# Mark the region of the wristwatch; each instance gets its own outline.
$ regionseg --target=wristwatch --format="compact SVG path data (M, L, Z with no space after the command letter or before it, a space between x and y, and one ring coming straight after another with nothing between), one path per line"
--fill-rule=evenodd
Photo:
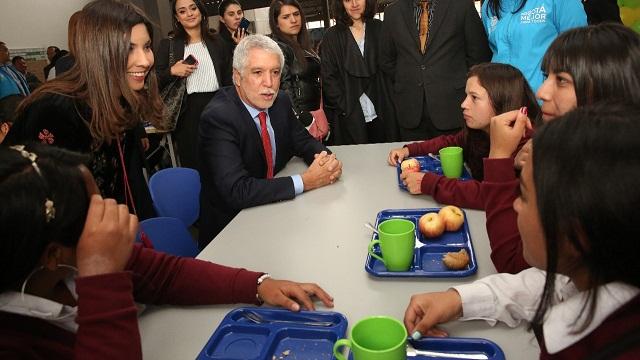
M265 280L271 278L271 275L267 273L263 273L257 280L257 289L264 281ZM263 300L260 296L258 292L256 292L256 297L257 301L261 306L264 302Z

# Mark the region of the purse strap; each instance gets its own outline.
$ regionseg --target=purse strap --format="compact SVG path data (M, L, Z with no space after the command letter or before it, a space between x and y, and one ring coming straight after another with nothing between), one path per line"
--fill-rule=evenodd
M174 37L169 37L169 65L170 67L174 65Z

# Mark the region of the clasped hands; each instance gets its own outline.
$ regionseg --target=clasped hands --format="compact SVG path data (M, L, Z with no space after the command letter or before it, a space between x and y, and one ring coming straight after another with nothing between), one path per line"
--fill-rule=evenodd
M307 170L302 174L302 178L304 186L304 191L308 191L320 187L334 183L339 179L342 173L342 162L336 158L335 154L328 154L325 150L320 153L314 155L314 160Z

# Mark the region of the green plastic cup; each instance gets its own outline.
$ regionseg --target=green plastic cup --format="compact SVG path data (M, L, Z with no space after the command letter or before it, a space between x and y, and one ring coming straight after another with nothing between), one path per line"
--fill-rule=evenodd
M339 351L341 347L349 347L353 355L353 360L406 360L406 346L407 332L403 324L396 319L385 316L372 316L360 320L351 330L350 335L350 339L340 339L334 344L333 351L335 357L339 360L346 360L347 358Z
M453 147L447 147L440 149L439 153L441 162L441 166L443 171L444 176L448 178L457 179L462 175L463 167L463 148L455 146Z
M382 262L389 271L407 271L413 263L415 243L415 222L405 219L389 219L378 224L378 234L379 240L375 240L371 241L368 247L368 251L371 256ZM374 253L373 248L375 244L380 244L382 257Z

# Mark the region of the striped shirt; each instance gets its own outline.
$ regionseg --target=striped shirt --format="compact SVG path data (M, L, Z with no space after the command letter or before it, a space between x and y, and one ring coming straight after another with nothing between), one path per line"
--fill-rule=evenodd
M185 45L184 56L185 60L190 55L192 55L197 59L198 63L197 67L191 75L187 77L187 94L197 93L212 92L217 91L219 87L215 68L207 48L202 41Z

